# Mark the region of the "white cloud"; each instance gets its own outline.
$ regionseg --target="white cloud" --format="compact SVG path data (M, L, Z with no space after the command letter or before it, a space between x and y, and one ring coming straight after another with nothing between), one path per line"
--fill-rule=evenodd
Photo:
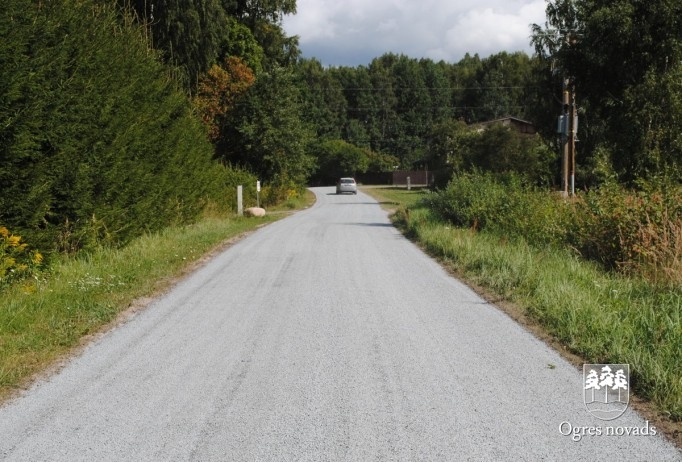
M546 0L424 0L420 2L413 0L349 0L342 2L335 0L297 0L297 15L285 17L284 28L289 35L298 35L304 56L318 58L325 65L366 65L374 58L388 52L403 53L415 58L423 57L454 62L462 58L466 52L484 57L502 51L531 51L529 40L531 23L544 23Z

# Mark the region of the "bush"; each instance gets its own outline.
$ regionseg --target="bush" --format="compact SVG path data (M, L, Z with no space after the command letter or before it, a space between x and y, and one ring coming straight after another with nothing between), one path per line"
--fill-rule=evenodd
M570 210L558 195L548 193L527 185L515 174L508 174L503 177L477 173L466 173L457 176L450 182L445 190L440 192L430 201L433 211L455 225L480 230L484 229L510 237L522 238L532 243L541 244L556 244L564 241L567 232Z
M105 245L120 246L142 234L159 230L167 226L193 222L210 202L232 204L232 182L245 175L217 165L213 158L214 148L208 140L206 131L187 98L147 44L143 30L122 25L116 6L102 2L57 0L37 3L26 0L8 0L0 3L0 157L0 182L4 190L0 197L0 221L44 251L73 252Z
M644 184L637 190L628 190L616 184L608 184L599 189L580 196L575 201L573 211L574 229L568 237L568 243L578 249L583 256L599 262L603 265L627 274L640 274L654 281L682 283L682 189L678 186L664 182Z
M6 227L0 227L0 289L15 281L28 277L34 274L41 265L43 261L43 257L38 251L28 251L28 244L22 242L21 236L12 234Z
M575 249L584 258L595 261L607 268L631 275L639 275L655 282L679 284L682 280L682 188L670 182L644 184L637 190L628 190L616 184L606 184L599 189L578 195L570 200L565 200L557 193L539 190L525 185L514 175L501 177L488 174L472 173L459 175L450 182L446 189L436 194L427 202L434 213L457 226L493 232L503 236L521 239L533 245L546 245L565 246Z

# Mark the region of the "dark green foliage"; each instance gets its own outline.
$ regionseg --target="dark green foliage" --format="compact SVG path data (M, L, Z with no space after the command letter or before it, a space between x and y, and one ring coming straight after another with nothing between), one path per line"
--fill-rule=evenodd
M325 184L332 184L337 179L341 177L355 177L359 173L366 173L370 164L370 158L368 150L360 148L342 140L327 140L312 145L312 152L318 160L318 169L317 178Z
M299 108L300 100L290 78L285 81L278 77L298 58L297 37L287 37L281 26L283 15L296 13L296 0L259 0L253 1L231 0L117 0L120 7L132 13L145 32L154 48L159 50L166 63L181 68L186 78L182 83L190 94L198 92L198 84L214 64L236 57L248 65L261 82L253 87L247 96L235 102L237 108L230 108L230 113L221 118L217 133L211 135L216 139L215 154L217 158L256 172L264 182L274 182L288 190L292 181L299 187L305 183L312 169L312 163L304 151L308 135L298 128L306 126Z
M428 204L435 214L457 226L492 232L502 236L525 240L529 244L539 246L551 245L573 249L586 259L594 261L609 269L645 277L657 283L679 285L682 280L682 189L670 179L660 179L650 183L643 183L638 190L632 191L614 183L608 183L598 189L583 193L568 201L556 193L530 187L514 174L501 176L474 172L456 175L446 188L431 197Z
M539 136L522 134L506 126L497 123L485 128L468 126L463 122L456 122L451 120L435 126L431 134L430 155L428 160L433 170L440 172L436 182L442 187L452 174L478 170L498 174L514 173L529 183L546 186L551 185L554 174L553 169L556 155L543 141Z
M301 112L302 108L298 90L294 84L293 75L286 69L277 68L260 76L256 82L249 90L238 106L230 115L230 131L225 134L225 142L218 146L218 156L225 161L239 165L247 166L257 174L261 180L271 183L275 188L294 189L306 183L314 168L314 159L305 151L312 137L311 129L303 122Z
M557 0L549 3L547 8L548 20L545 27L535 26L533 40L540 55L548 61L546 68L555 68L561 78L570 77L575 83L582 114L587 122L580 125L581 148L590 156L600 149L609 153L611 161L621 179L631 182L637 178L655 175L673 165L680 165L682 154L677 135L682 114L680 104L680 64L682 57L682 29L678 20L682 15L682 3L668 0L637 1L627 0L616 2L604 0Z
M526 135L519 133L515 130L499 124L494 124L485 130L465 134L460 153L463 159L463 169L476 169L496 173L503 173L514 172L530 181L546 185L551 184L552 173L551 169L554 155L545 145L539 137Z
M435 181L435 187L445 187L454 172L463 170L464 164L464 160L462 153L466 148L469 138L475 135L463 121L456 121L453 119L446 119L445 121L435 124L430 130L428 153L425 159L432 170L436 172Z
M345 123L347 103L343 95L343 89L339 81L333 78L331 74L325 71L318 60L300 60L297 66L296 78L303 102L302 116L306 122L316 127L317 138L328 139L340 138L342 129Z
M181 69L189 89L193 88L200 73L205 72L220 56L229 33L227 18L219 0L116 0L126 14L130 12L147 31L150 45L161 52L163 59L168 63ZM110 3L110 0L98 0L102 3Z
M264 51L255 38L248 27L240 23L234 17L227 17L227 27L225 41L221 47L221 52L222 58L236 56L242 59L256 75L260 74L263 69L263 63L265 59L265 55Z
M433 152L433 131L436 126L442 127L460 118L469 123L477 122L499 116L523 116L529 112L526 103L531 92L528 86L533 70L532 60L523 53L501 53L485 59L467 56L457 64L436 63L427 59L415 60L402 55L387 54L373 60L368 67L322 69L317 61L300 61L297 70L300 82L305 82L303 90L310 121L315 125L319 136L333 139L338 138L338 126L343 127L340 138L352 144L397 157L401 168L409 169L429 163L432 170L443 166L432 162L440 155Z
M494 232L507 237L522 239L537 245L556 244L565 242L569 219L570 208L561 200L560 196L528 186L516 175L495 176L491 174L463 173L455 177L444 190L433 196L429 203L431 209L441 217L457 226Z
M57 1L37 5L29 0L9 0L0 7L0 178L0 222L30 239L39 248L71 251L105 242L118 244L144 232L195 219L208 199L218 199L225 190L224 173L213 164L204 128L193 114L187 100L146 45L141 31L124 27L111 7L87 2Z
M282 15L296 13L296 0L261 0L253 1L229 0L117 0L118 5L126 12L131 13L145 29L152 47L160 51L165 62L180 69L186 89L194 93L199 76L217 62L231 56L238 56L248 64L257 75L263 68L270 69L274 66L287 66L294 63L299 54L297 37L287 37L281 26ZM107 4L113 0L97 0Z
M296 0L221 0L226 13L237 18L241 22L251 27L260 22L267 22L275 24L279 24L284 14L292 14L296 12Z
M296 0L221 0L225 13L231 17L235 18L250 30L264 51L265 57L263 65L266 70L270 71L277 67L288 67L294 64L299 56L298 37L288 37L282 28L281 23L284 15L296 13Z

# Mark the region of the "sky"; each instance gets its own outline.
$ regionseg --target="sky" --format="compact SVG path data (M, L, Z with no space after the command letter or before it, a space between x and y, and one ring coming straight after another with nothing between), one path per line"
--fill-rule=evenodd
M283 26L288 35L298 35L303 58L317 58L324 66L366 66L375 58L390 52L414 58L429 58L435 61L458 62L467 52L472 55L477 54L482 58L504 51L508 52L523 51L532 54L529 37L532 22L544 26L546 0L297 0L297 14L284 17Z

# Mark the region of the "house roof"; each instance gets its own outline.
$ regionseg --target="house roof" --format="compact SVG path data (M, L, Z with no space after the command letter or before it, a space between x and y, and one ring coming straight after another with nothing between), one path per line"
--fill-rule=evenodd
M531 125L535 125L532 122L521 119L516 117L511 116L507 116L505 117L504 117L488 121L479 122L472 125L490 125L496 123L500 123L506 121L511 121L523 124Z
M481 122L471 125L472 128L477 129L477 131L484 131L488 127L496 124L509 125L513 126L518 131L524 134L533 135L536 133L536 128L533 123L522 119L510 116L505 117L487 121Z

